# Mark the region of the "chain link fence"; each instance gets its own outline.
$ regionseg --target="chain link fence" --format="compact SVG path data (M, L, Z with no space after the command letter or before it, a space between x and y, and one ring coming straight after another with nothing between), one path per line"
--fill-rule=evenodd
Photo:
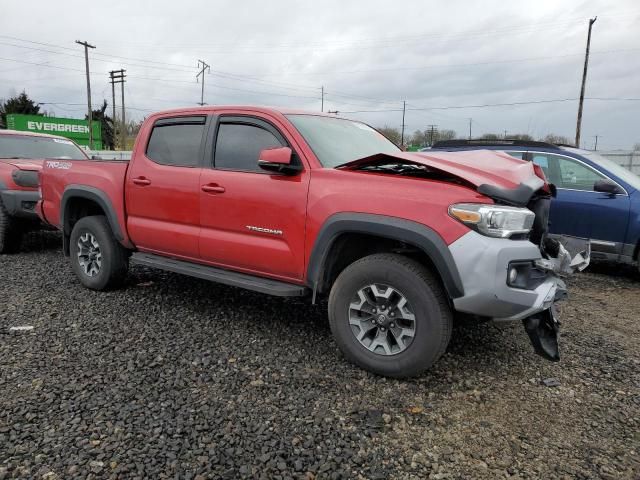
M599 154L640 176L640 151L598 151Z

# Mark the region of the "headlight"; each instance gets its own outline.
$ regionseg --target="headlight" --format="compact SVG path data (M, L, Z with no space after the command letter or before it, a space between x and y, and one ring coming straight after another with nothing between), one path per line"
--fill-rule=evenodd
M487 236L502 238L509 238L515 235L529 234L536 215L531 211L525 208L521 208L486 204L454 204L449 207L449 214L469 227Z
M29 187L33 188L38 187L39 183L38 171L22 170L17 169L12 172L12 177L14 182L18 185L24 187Z

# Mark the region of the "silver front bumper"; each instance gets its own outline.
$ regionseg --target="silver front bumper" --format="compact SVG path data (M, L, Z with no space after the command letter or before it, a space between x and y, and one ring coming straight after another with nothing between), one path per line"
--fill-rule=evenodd
M513 240L487 237L471 231L449 246L463 283L464 295L453 300L454 306L457 311L504 321L521 320L550 308L555 300L559 288L564 289L564 284L553 271L549 271L542 281L532 290L510 287L507 283L508 269L510 262L542 260L540 248L527 240Z

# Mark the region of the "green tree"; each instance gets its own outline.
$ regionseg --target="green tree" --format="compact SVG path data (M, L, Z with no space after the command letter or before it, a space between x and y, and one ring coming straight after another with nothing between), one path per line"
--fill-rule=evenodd
M6 115L14 113L19 114L42 115L40 112L40 106L29 97L24 90L22 93L5 101L0 100L0 123L2 128L6 128L7 122Z
M98 110L92 110L92 117L93 121L99 121L101 125L101 131L103 148L109 150L115 150L115 135L113 119L106 114L106 110L108 105L106 100L103 100L103 104ZM88 120L88 116L85 114L85 120Z

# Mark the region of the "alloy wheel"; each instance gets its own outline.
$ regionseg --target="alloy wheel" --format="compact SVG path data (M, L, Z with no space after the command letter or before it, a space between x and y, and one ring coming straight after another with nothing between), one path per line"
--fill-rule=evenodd
M416 323L415 316L407 299L401 292L391 286L382 284L370 284L358 290L350 304L348 317L352 332L359 343L373 353L386 356L395 355L402 352L408 348L412 342L416 332Z

